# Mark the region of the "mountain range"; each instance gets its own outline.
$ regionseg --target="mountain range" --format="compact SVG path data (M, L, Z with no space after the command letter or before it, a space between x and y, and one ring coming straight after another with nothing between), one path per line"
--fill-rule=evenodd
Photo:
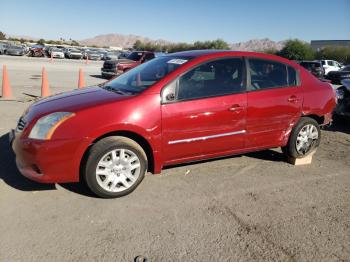
M112 46L126 48L132 47L135 41L139 40L142 42L148 42L156 44L170 44L175 42L168 41L163 39L158 39L156 40L141 36L130 34L126 35L113 33L114 34L108 34L98 35L94 37L77 41L83 45L95 45L101 47L108 46ZM262 39L255 39L243 42L229 43L232 50L243 51L262 51L272 49L278 50L282 49L286 41L274 41L267 38ZM12 37L28 39L34 41L36 41L40 38L27 36L23 36L7 35Z
M125 48L132 47L135 41L139 40L142 42L146 42L162 44L167 44L174 43L169 41L161 39L155 40L146 37L134 35L110 34L103 35L99 35L92 38L81 40L79 42L85 45L108 46L112 46L121 47ZM241 51L261 51L269 49L274 49L279 50L283 48L285 41L274 41L267 38L262 39L258 39L250 40L245 42L231 43L230 45L231 49Z

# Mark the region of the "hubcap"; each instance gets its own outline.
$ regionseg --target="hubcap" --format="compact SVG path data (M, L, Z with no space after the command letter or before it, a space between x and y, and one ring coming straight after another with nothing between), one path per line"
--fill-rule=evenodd
M306 125L300 130L296 140L296 148L298 153L304 155L308 153L313 147L313 146L317 141L319 137L318 130L315 125L309 124L307 125Z
M96 169L96 178L99 185L105 190L111 192L119 192L123 191L127 189L135 183L139 176L141 168L139 159L135 153L127 149L117 149L109 152L102 157L98 163Z

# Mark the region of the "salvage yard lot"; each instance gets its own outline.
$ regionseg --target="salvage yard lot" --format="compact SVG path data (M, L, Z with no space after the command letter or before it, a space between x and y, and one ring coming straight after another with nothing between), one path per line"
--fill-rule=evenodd
M71 184L53 185L43 185L32 182L21 176L15 167L14 156L8 144L8 130L14 127L22 112L29 106L30 102L0 101L0 261L131 261L140 254L153 261L348 261L350 256L350 122L342 122L322 131L321 144L310 166L294 166L287 164L279 149L269 150L168 168L162 171L161 175L148 175L135 192L123 198L107 200L95 198L83 186ZM91 62L87 65L82 60L55 60L51 64L47 58L17 58L0 56L0 65L7 64L11 87L15 96L22 101L28 98L24 93L39 95L41 80L40 75L42 66L46 67L52 94L77 88L79 67L84 70L86 85L92 85L106 81L98 77L102 62Z

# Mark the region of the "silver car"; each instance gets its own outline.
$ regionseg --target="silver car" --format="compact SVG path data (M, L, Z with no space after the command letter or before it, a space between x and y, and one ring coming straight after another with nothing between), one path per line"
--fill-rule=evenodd
M66 51L65 55L67 58L74 59L81 59L83 55L81 51L75 48L68 48Z
M8 46L6 50L6 54L8 55L19 56L23 56L25 53L25 48L24 48L21 46L17 46L13 45L15 46Z

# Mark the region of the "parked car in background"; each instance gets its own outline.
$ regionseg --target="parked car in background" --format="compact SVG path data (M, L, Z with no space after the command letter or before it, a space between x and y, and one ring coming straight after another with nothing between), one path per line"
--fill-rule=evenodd
M133 191L142 181L146 172L160 173L163 167L176 164L278 147L282 147L285 154L294 158L304 158L314 151L320 143L321 134L320 126L330 123L336 102L335 92L330 84L319 80L298 64L280 57L267 54L248 52L198 50L170 54L156 58L132 69L120 76L99 86L76 90L40 100L27 109L20 119L16 129L10 132L10 140L16 156L16 163L19 170L23 175L38 182L49 183L77 182L84 179L89 187L96 195L107 198L123 196ZM133 57L149 54L137 52Z
M28 56L35 57L44 57L45 55L45 53L44 46L40 45L34 45L30 48Z
M315 76L322 79L325 75L325 71L320 61L299 61L298 63L303 67L313 74Z
M126 59L113 60L109 60L105 61L102 68L101 69L101 73L102 77L107 78L122 74L123 73L135 67L140 64L148 61L154 58L155 58L155 56L154 52L144 51L135 51L130 54Z
M104 55L103 60L115 60L119 59L119 57L121 53L122 52L116 51L110 51L108 52Z
M7 46L6 50L6 54L9 55L18 56L22 56L26 54L25 48L21 46L13 45L9 45L11 46Z
M334 84L341 84L341 81L346 79L350 79L350 65L349 65L342 67L340 70L336 71L331 71L327 74L326 78L330 80Z
M7 53L6 52L7 44L5 43L0 42L0 55Z
M96 51L98 52L100 56L100 60L103 60L104 56L106 55L108 51L107 51L103 49L100 49Z
M61 48L57 48L55 47L51 49L50 52L50 56L54 57L52 58L57 58L64 59L65 57L63 50Z
M83 55L81 51L75 48L67 48L65 52L65 57L71 59L81 59Z
M90 51L86 51L85 56L85 58L88 58L90 60L101 60L101 56L99 52L94 50L88 50Z
M321 60L322 65L325 71L325 75L326 75L331 71L338 71L342 66L339 62L332 60Z
M335 110L334 113L336 116L345 117L349 119L350 119L350 79L345 79L341 81L342 86L341 86L336 90L337 96L337 105Z

